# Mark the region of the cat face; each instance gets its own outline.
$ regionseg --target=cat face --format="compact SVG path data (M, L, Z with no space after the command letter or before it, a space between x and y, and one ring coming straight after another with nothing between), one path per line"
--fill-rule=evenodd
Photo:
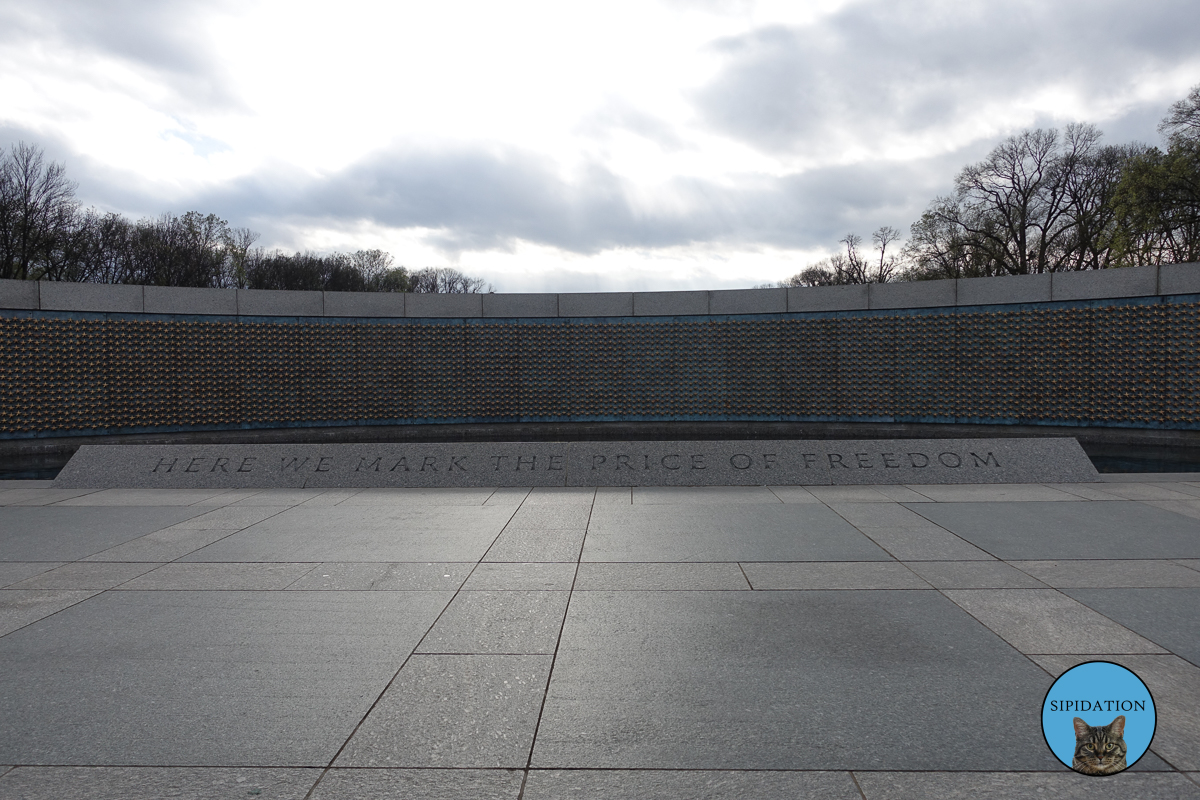
M1126 768L1126 747L1123 737L1125 721L1124 715L1119 715L1109 725L1093 727L1080 718L1074 718L1074 725L1076 736L1076 748L1072 768L1081 773L1093 775L1102 775L1113 774Z

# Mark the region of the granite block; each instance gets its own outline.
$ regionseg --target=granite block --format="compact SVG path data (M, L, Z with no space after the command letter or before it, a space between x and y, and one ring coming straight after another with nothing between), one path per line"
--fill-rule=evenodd
M1164 653L1168 651L1054 589L955 589L943 590L945 595L1022 653L1031 654L1056 653Z
M956 280L937 280L935 281L919 281L869 285L869 307L873 309L889 309L955 306L956 302Z
M999 485L925 485L915 484L911 486L913 490L937 503L980 502L1081 502L1085 499L1073 493L1058 490L1041 484L1008 483Z
M743 563L741 567L754 590L882 589L929 589L930 585L899 562L821 562L817 563Z
M303 800L322 772L315 768L141 767L116 766L90 767L26 766L17 769L0 784L0 796L25 800L157 800L168 797L175 800Z
M604 442L486 442L371 444L82 445L55 480L56 489L103 488L267 489L496 487L565 486L655 486L874 485L881 500L921 500L925 497L895 484L999 484L1092 481L1097 471L1074 438L1012 439ZM1078 500L1077 496L1044 489L1052 495ZM238 504L267 502L257 496ZM563 523L543 526L565 528L577 526Z
M669 291L667 292L634 292L633 301L634 316L708 315L709 311L709 302L708 291Z
M727 290L714 290L709 292L709 314L754 314L783 313L788 311L788 290L784 288L766 288L761 289Z
M149 571L160 565L153 563L99 563L77 562L65 565L29 578L7 588L16 589L66 590L106 590L124 583Z
M0 589L61 566L63 562L0 562Z
M416 652L423 654L554 654L569 598L567 591L464 591L458 593L422 641Z
M249 289L237 289L238 314L242 316L286 316L319 317L323 315L323 293L318 291L259 290Z
M78 560L147 534L173 525L196 515L196 510L184 508L145 508L113 507L109 508L19 507L8 506L0 509L0 561L71 561Z
M335 504L348 507L361 506L407 505L464 506L483 506L495 492L491 487L475 488L448 488L369 488L361 490ZM315 505L315 498L304 505Z
M1015 798L1054 798L1058 800L1125 800L1136 797L1140 800L1200 800L1200 788L1179 774L1158 774L1129 771L1099 780L1089 780L1063 768L1061 772L1017 773L1011 772L857 772L856 777L866 800L927 800L932 797L941 800L1011 800Z
M528 506L541 505L591 505L595 497L596 489L592 487L558 487L540 486L531 488L524 500L524 504Z
M861 800L862 796L855 786L849 772L726 771L706 770L532 770L529 775L522 798L526 800L694 800L796 800L800 798L821 798L825 800Z
M507 508L445 506L355 507L294 507L185 557L188 562L367 562L475 562L480 560L512 515Z
M558 295L559 317L588 317L633 316L633 293L563 293Z
M4 691L0 693L0 762L20 764L186 766L327 766L450 598L449 592L208 592L110 591L60 612L52 618L0 638Z
M139 313L143 311L143 287L139 285L103 284L45 281L40 283L40 307L44 310Z
M214 498L225 493L225 489L215 488L211 489L111 489L92 492L78 497L65 499L56 504L60 506L117 506L138 507L189 506Z
M336 768L328 771L311 795L311 800L345 800L349 798L394 798L400 800L519 800L524 773L517 769L388 769L382 770L340 769Z
M327 317L392 318L403 318L405 314L407 293L399 292L341 292L325 291L323 295L323 314Z
M422 655L411 657L336 759L334 767L450 767L525 768L528 759L551 666L550 655Z
M62 611L100 593L100 590L32 589L25 590L3 589L0 593L0 638L26 626Z
M289 586L287 590L424 591L457 591L475 565L471 563L359 563L330 562L321 564Z
M741 568L735 563L614 563L586 562L580 564L574 591L693 591L697 590L714 591L747 590L751 588Z
M876 770L881 769L1045 770L1061 768L1038 734L997 737L996 730L1028 730L1029 704L1039 705L1049 682L1044 672L933 590L819 590L811 591L590 591L573 593L532 757L534 769ZM900 730L921 731L919 736L896 736Z
M169 562L187 555L235 533L237 529L196 529L174 526L132 540L87 557L86 562Z
M1200 614L1200 588L1071 588L1063 590L1067 595L1200 667L1200 628L1195 623ZM1157 652L1156 648L1141 652Z
M585 529L520 528L509 525L488 551L484 559L485 562L508 562L517 563L540 562L576 562L579 558L585 534Z
M961 279L957 280L956 297L957 305L964 306L1050 302L1052 298L1051 291L1051 273L1040 274Z
M39 289L40 282L36 281L0 279L0 308L15 309L36 309L40 308Z
M550 293L539 294L535 293L523 293L503 294L490 293L482 295L482 316L486 318L542 318L557 317L559 313L558 295Z
M164 565L121 585L120 590L166 590L179 591L194 590L255 591L284 589L316 568L314 564L305 563L183 563L176 562Z
M796 287L787 289L787 312L816 312L827 311L860 310L869 308L869 294L867 285L847 285L843 286L813 287Z
M1159 285L1158 294L1163 295L1192 294L1200 293L1200 263L1193 262L1180 264L1163 265L1159 266Z
M1060 560L1056 561L1010 561L1012 565L1053 588L1200 588L1200 573L1177 563L1164 560Z
M1056 301L1098 299L1120 297L1150 296L1158 294L1158 267L1152 266L1064 272L1057 272L1052 274L1052 299Z
M1048 588L1043 583L1000 560L985 561L905 561L906 566L938 589Z
M783 501L766 486L716 486L694 487L682 487L633 487L632 501L634 505L705 504L729 504L756 503L777 504Z
M914 560L954 560L958 561L993 560L993 556L952 533L932 524L919 528L904 528L856 526L858 530L894 558L905 561Z
M463 587L463 591L472 590L570 590L574 580L576 567L575 563L530 562L526 563L480 563L472 573Z
M237 289L148 286L144 286L144 313L187 315L238 315Z
M405 314L410 318L478 318L482 316L482 295L478 293L411 293L406 298Z

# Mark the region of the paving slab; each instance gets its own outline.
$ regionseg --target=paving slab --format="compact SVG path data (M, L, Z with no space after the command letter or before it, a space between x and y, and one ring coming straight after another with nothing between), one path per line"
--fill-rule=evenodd
M10 585L61 566L63 562L0 562L0 589Z
M856 772L855 776L866 800L927 800L932 797L941 800L1010 800L1014 798L1053 798L1057 800L1126 800L1137 797L1141 800L1190 800L1200 797L1200 787L1190 783L1183 775L1142 773L1131 771L1098 780L1063 769L1060 773L981 772L956 773L948 772Z
M570 503L560 505L540 504L522 505L513 516L510 525L519 529L547 528L552 529L583 529L588 527L593 505L584 503Z
M295 508L285 511L185 557L186 561L310 561L314 562L343 561L359 562L476 561L487 551L509 519L511 512L503 508L415 505L399 507L369 507Z
M183 508L64 508L28 508L10 507L0 508L0 561L70 561L77 560L198 515L198 510Z
M858 800L862 798L849 772L792 772L701 770L532 770L526 783L523 800L560 800L565 797L574 800L796 800L800 798L826 798L830 800Z
M753 503L777 504L783 501L765 486L706 486L704 487L633 487L632 501L634 505L663 504L682 504L695 505Z
M1146 501L1190 500L1196 498L1192 492L1180 490L1169 484L1139 483L1117 483L1107 482L1102 485L1103 492L1115 495L1123 499Z
M0 493L0 506L45 506L94 493L95 489L60 490L44 488L15 488Z
M77 562L67 564L26 579L9 587L10 589L81 590L106 590L125 583L161 565L153 563L97 563Z
M902 564L895 562L812 562L808 563L742 563L741 567L753 589L759 590L867 589L930 589L930 585Z
M495 491L491 488L471 488L424 489L420 488L371 488L356 490L340 501L339 505L353 506L370 505L393 505L414 504L444 506L464 505L469 506L482 506Z
M174 526L132 540L87 557L84 561L145 562L169 562L187 555L235 533L239 529L205 529Z
M99 593L98 590L85 591L77 590L23 590L5 589L0 591L0 636L4 636L83 601Z
M650 590L668 591L691 590L749 590L751 587L739 565L734 563L608 563L584 562L580 564L575 584L575 591Z
M1153 641L1194 664L1200 665L1200 625L1196 624L1200 616L1200 588L1133 588L1111 589L1079 588L1063 590L1071 597Z
M906 566L938 589L1047 588L1042 582L1002 561L905 561Z
M1200 522L1134 501L1095 501L1073 503L1051 502L988 502L913 504L908 507L987 552L1003 560L1110 559L1168 559L1200 557Z
M526 767L551 665L551 656L525 655L417 655L410 658L337 758L334 767L377 767L522 768Z
M1200 715L1196 714L1200 706L1200 668L1174 655L1089 655L1040 655L1030 657L1055 677L1077 664L1093 660L1105 660L1117 663L1131 670L1143 680L1155 700L1156 730L1151 749L1179 770L1200 770Z
M583 560L604 562L783 561L825 561L890 560L890 556L830 509L820 504L746 505L734 507L720 506L685 508L670 506L595 506L583 551Z
M278 505L272 506L248 506L231 505L217 509L209 510L171 527L187 529L225 529L240 530L263 521L288 510L291 506Z
M537 486L530 489L524 501L524 505L591 505L594 501L597 491L595 487L555 487Z
M124 592L107 592L0 639L0 762L31 765L247 766L279 764L326 766L451 597L442 592Z
M969 543L960 537L927 521L925 527L901 528L856 526L858 530L878 545L891 556L900 560L931 560L940 559L960 561L969 560L994 560L993 556Z
M464 590L553 590L566 591L570 590L574 581L576 569L576 563L551 563L534 562L530 563L481 563L473 571L463 587Z
M1163 648L1056 590L1048 589L944 589L945 595L1022 653L1031 654L1054 653L1164 653Z
M349 798L394 798L401 800L519 800L524 773L520 770L478 769L344 769L334 768L325 774L311 796L311 800L345 800Z
M587 529L519 528L509 524L484 556L484 562L578 562Z
M288 590L323 591L338 590L373 591L458 591L475 565L471 563L350 563L331 562L320 564L287 587Z
M932 525L927 518L897 502L828 502L828 506L853 525L859 528L883 528L928 530Z
M328 489L263 489L237 502L233 505L244 506L256 506L260 505L275 506L293 506L313 500L328 492Z
M317 768L251 768L121 767L57 767L21 767L0 779L0 798L19 798L23 800L160 800L165 797L187 800L303 800L322 772Z
M169 563L118 586L122 590L164 590L179 591L202 590L283 590L316 568L312 563Z
M1180 501L1178 500L1172 501L1145 501L1146 505L1161 509L1193 519L1200 519L1200 499Z
M1010 502L1061 501L1079 502L1085 499L1075 494L1055 489L1043 484L1003 484L999 485L913 485L912 489L938 503L982 502Z
M1200 573L1172 561L1158 560L1062 560L1058 561L1010 561L1013 566L1033 576L1048 585L1057 588L1127 588L1150 587L1200 588Z
M1061 769L1039 735L996 737L996 730L1027 730L1030 707L1038 708L1050 682L1046 674L935 591L847 591L777 592L582 592L573 595L531 762L538 769ZM898 730L922 732L919 737L895 735Z
M418 647L418 653L465 654L502 653L511 654L554 654L568 602L569 593L561 591L460 591Z
M847 503L884 503L907 502L930 502L929 498L909 487L903 486L809 486L804 488L820 501L828 504Z
M632 487L598 487L595 491L595 504L607 504L630 505L632 502Z
M66 506L139 506L144 507L167 506L188 506L213 499L227 491L223 489L172 489L168 490L144 489L107 489L60 501L57 505Z
M1125 499L1116 494L1111 494L1103 490L1107 484L1091 484L1087 483L1079 484L1061 484L1049 483L1045 486L1061 492L1065 492L1087 500L1114 500Z
M767 488L783 503L796 504L808 504L821 502L815 495L806 488L802 486L772 486Z

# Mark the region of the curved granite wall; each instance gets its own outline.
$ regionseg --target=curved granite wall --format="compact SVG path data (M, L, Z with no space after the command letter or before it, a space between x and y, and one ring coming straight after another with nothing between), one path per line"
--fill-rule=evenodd
M0 439L113 433L416 423L644 420L744 420L992 423L1200 429L1200 264L1096 272L850 287L665 293L420 295L215 290L0 281Z

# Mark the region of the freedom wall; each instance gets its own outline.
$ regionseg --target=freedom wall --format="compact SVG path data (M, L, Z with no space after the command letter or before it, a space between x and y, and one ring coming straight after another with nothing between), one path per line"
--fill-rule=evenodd
M454 423L729 420L957 423L1180 429L1200 429L1200 264L1088 272L842 287L648 293L417 295L190 289L142 286L0 281L0 439L157 432Z

